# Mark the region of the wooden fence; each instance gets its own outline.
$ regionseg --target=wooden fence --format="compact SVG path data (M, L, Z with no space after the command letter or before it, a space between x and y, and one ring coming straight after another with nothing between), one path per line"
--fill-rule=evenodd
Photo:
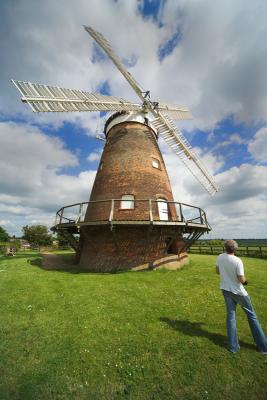
M238 256L257 257L258 258L267 258L267 246L240 246L237 251L236 254ZM191 246L188 252L190 253L201 254L206 254L217 255L222 253L226 251L225 250L223 246L211 246L207 245L203 246L202 246L195 245Z
M18 251L28 253L26 252L37 251L41 251L41 252L57 250L56 251L68 250L66 251L72 251L72 248L69 246L39 246L41 247L36 246L36 247L27 248L23 247L19 248L16 249L15 253ZM1 244L0 245L0 255L5 255L7 251L8 248L12 248L12 241L11 243Z

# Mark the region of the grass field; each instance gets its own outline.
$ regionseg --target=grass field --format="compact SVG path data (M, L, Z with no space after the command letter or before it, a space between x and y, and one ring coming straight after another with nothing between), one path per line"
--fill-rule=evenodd
M233 355L226 350L225 322L225 310L222 296L218 288L218 277L214 272L215 256L190 254L191 264L178 271L165 271L133 272L113 274L91 274L62 271L47 271L40 268L40 256L36 253L22 253L12 258L0 258L1 309L0 376L0 399L7 399L154 399L209 399L262 400L267 398L267 358L256 352L243 310L238 310L238 326L241 345L240 353ZM267 276L267 260L244 258L249 283L248 290L263 327L267 332L267 305L266 298Z

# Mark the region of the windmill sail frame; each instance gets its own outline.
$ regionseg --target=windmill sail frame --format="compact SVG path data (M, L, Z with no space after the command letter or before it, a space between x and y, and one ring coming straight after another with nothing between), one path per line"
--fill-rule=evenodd
M85 29L97 43L106 53L128 82L142 102L143 104L133 103L124 99L113 96L107 96L96 93L90 93L78 90L66 89L54 86L11 80L22 95L22 101L28 103L31 108L34 112L51 112L94 111L118 111L151 113L155 119L152 123L166 142L174 151L204 188L212 195L219 190L215 181L197 155L193 152L192 148L186 139L174 124L172 118L177 119L191 119L192 115L188 109L182 106L172 105L150 101L150 92L144 90L126 69L114 52L104 36L90 27L84 26Z

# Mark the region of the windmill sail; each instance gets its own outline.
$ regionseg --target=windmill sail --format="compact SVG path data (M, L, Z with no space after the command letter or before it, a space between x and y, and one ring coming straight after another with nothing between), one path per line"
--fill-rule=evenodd
M46 85L12 80L12 81L22 95L22 101L28 103L34 112L60 112L83 111L135 111L137 112L142 110L142 105L130 102L124 99L113 96L107 96L96 93L90 93L78 90L67 89Z
M187 167L190 171L206 190L212 195L218 191L218 187L213 178L209 173L201 161L193 151L191 146L186 139L182 134L177 128L169 117L165 116L158 112L158 117L153 121L153 125L158 131L165 141L179 157L182 161Z
M141 100L144 100L145 98L144 94L146 93L144 90L137 82L127 70L118 57L117 57L112 48L108 42L101 33L100 33L96 31L90 27L84 26L85 29L90 35L106 53L113 62L117 67L122 74L135 91Z
M128 82L142 101L141 105L113 96L106 96L95 93L90 93L78 90L65 89L57 87L13 80L12 81L22 95L22 101L28 103L34 112L95 111L107 111L150 112L155 119L153 125L159 132L164 139L181 159L191 172L209 193L212 194L219 190L213 178L193 151L190 145L174 124L172 119L191 119L192 115L188 109L182 106L153 102L150 100L149 91L145 91L130 74L116 55L103 35L89 27L83 27L105 52L110 58Z
M141 86L132 76L127 70L115 53L110 45L103 35L90 27L84 26L85 29L90 35L106 53L129 83L139 97L142 101L146 101L146 106L150 106L150 112L153 109L157 109L160 111L164 111L165 114L170 116L175 119L191 119L192 116L188 109L182 106L175 105L171 104L161 103L153 103L149 101L146 97L149 92L144 90Z
M193 119L191 112L186 108L182 106L178 105L161 103L158 103L156 107L155 108L163 114L168 116L174 119L179 120Z
M107 41L102 35L91 28L85 27L86 31L91 35L111 59L135 91L136 93L144 102L143 104L147 110L151 112L155 118L154 125L165 140L173 149L196 178L211 195L218 191L218 187L214 180L198 157L196 156L188 142L175 126L170 117L173 117L177 119L186 119L181 117L186 116L191 117L190 112L186 109L179 109L179 106L174 106L169 108L166 104L161 105L158 103L154 103L146 99L145 92L127 71L110 46Z

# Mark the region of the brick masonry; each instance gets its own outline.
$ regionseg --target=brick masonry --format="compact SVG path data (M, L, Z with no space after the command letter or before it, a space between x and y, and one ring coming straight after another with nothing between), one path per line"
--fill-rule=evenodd
M112 127L108 134L91 194L90 201L104 200L100 203L89 204L84 221L109 220L111 205L110 199L118 199L115 203L113 220L149 220L149 201L140 202L139 199L147 199L156 200L160 198L173 202L173 197L169 179L164 162L154 132L147 125L136 122L123 122ZM152 265L155 261L167 256L166 249L166 240L176 234L176 239L172 247L172 252L176 255L178 266L181 262L178 252L182 245L182 234L176 226L170 233L170 228L154 226L152 230L147 226L117 226L111 231L107 226L99 227L82 227L79 246L80 264L82 268L93 271L110 271L120 269L129 269L145 264ZM120 210L120 200L122 195L133 195L136 200L134 210ZM153 207L153 219L159 219L158 206L154 202ZM169 206L169 220L175 219L176 215L174 207ZM152 159L159 161L159 169L152 166ZM187 258L186 253L182 258Z
M182 247L183 243L179 230L175 232L175 229L153 227L152 232L148 226L132 227L117 226L111 231L109 227L83 227L81 231L81 240L83 243L83 248L80 260L80 264L81 268L92 272L107 272L131 269L141 267L144 269L163 267L174 268L178 268L184 264L187 260L187 254L183 253L178 256L178 249ZM173 254L168 254L166 250L166 239L176 234L178 237L173 246Z

